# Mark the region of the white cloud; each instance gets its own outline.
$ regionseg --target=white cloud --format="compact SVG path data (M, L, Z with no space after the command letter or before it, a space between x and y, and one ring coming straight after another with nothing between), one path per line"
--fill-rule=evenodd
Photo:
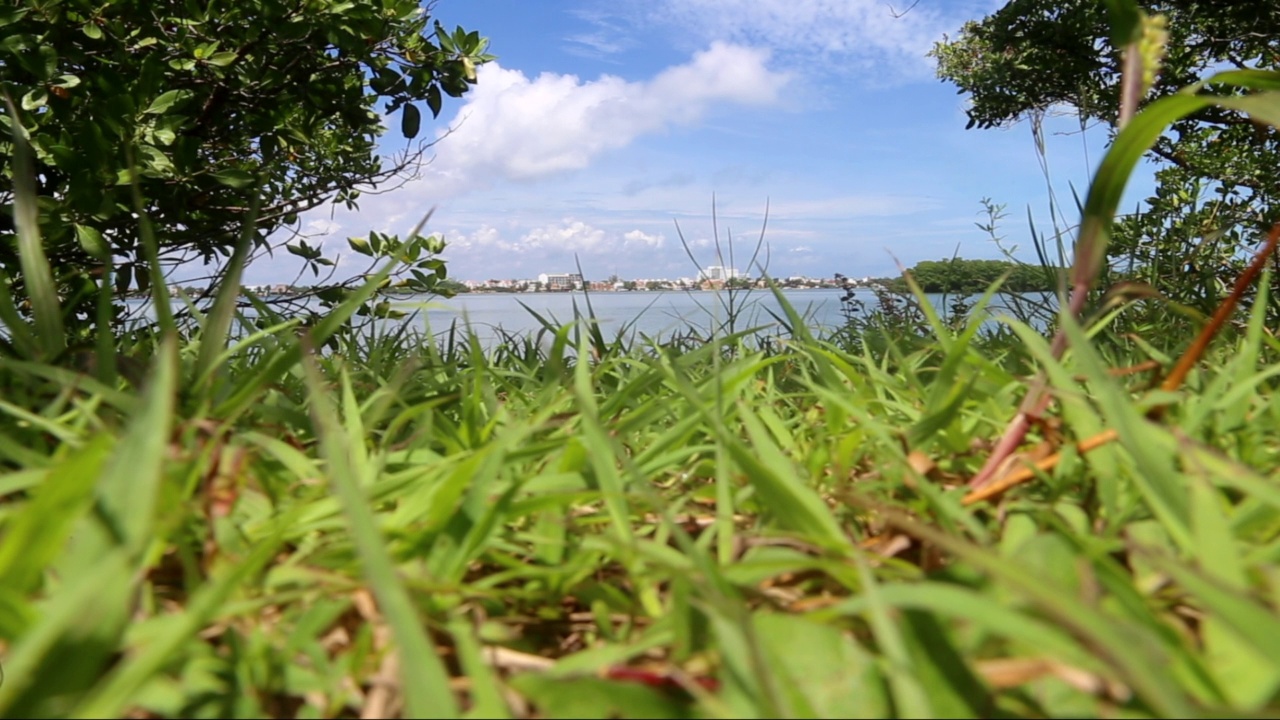
M999 5L995 0L947 0L943 2L918 2L912 7L913 0L644 0L654 23L685 29L703 37L771 48L812 65L820 58L856 69L873 71L872 82L931 73L931 64L924 55L945 32L954 32L964 20L980 17Z
M453 123L457 127L436 145L437 161L426 172L453 183L502 176L512 179L527 179L586 167L601 153L626 146L639 137L697 121L718 103L761 106L776 102L789 76L768 69L769 52L716 41L708 50L695 54L690 62L664 70L649 81L633 82L607 75L585 83L576 76L544 73L531 80L520 71L505 69L495 62L479 68L479 83L469 92Z
M516 245L504 240L500 231L490 225L481 225L474 232L467 233L456 231L443 234L447 244L447 250L459 250L464 251L494 249L506 251L512 251L517 249Z
M496 263L519 256L534 256L543 257L560 253L580 253L584 255L600 255L624 253L643 253L664 247L665 237L662 233L650 233L637 229L624 232L601 228L570 217L531 228L511 228L509 234L491 225L481 225L470 232L453 229L443 234L447 242L447 253Z
M664 245L665 237L662 233L654 234L645 233L637 228L624 234L623 238L628 246L641 247L651 249L661 248Z
M305 237L324 237L336 234L343 228L340 224L329 218L314 218L305 223L301 231Z
M801 245L790 248L789 252L794 253L808 253L812 251L812 248L809 246Z
M591 252L601 248L606 238L606 231L567 217L559 223L534 229L523 236L520 241L525 249L539 249L581 252Z

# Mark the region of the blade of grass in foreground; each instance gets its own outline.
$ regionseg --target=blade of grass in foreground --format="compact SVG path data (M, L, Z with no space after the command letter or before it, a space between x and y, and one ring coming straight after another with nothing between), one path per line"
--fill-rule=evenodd
M240 289L241 276L247 262L261 203L261 193L255 193L232 257L217 293L214 304L206 320L201 335L200 347L195 370L195 377L203 379L215 365L221 351L225 348Z
M615 451L610 442L599 416L599 411L595 401L596 394L593 388L589 363L580 360L574 369L574 387L578 408L582 415L580 427L595 472L601 495L616 531L623 542L629 544L634 541L629 508L623 480L615 462ZM577 349L580 359L586 356L588 348L586 338L580 337Z
M1070 592L1045 579L1042 574L1024 567L1011 566L1003 559L984 549L915 521L894 511L885 511L885 521L906 533L937 546L991 576L994 580L1025 597L1087 645L1157 714L1173 717L1192 717L1192 706L1186 695L1167 671L1167 656L1140 627L1122 625L1114 618L1072 596ZM1003 613L999 607L992 605L992 613ZM875 503L864 503L869 507L875 507Z
M935 716L927 694L921 685L906 644L898 626L891 617L888 606L881 600L878 584L870 567L861 553L853 553L860 576L863 595L867 603L867 618L873 635L888 665L886 673L889 686L897 711L908 717L924 718Z
M119 586L131 571L122 552L109 552L97 563L75 577L63 593L55 594L41 609L39 621L11 645L4 660L5 683L0 686L0 717L23 716L18 712L9 713L16 703L24 713L38 709L43 698L33 696L45 694L31 689L49 678L40 672L47 657L74 636L79 622L102 607L104 597L119 595ZM82 654L77 661L84 659Z
M140 580L139 563L153 542L156 505L164 475L165 454L173 422L177 356L174 340L168 339L159 346L152 379L124 436L107 461L94 454L82 455L73 469L95 481L99 512L93 517L83 513L72 538L57 569L75 581L43 608L43 617L16 642L9 659L14 681L12 689L0 687L0 714L16 703L15 713L66 714L70 697L91 687L98 668L106 668L115 645L131 614L136 583ZM48 671L73 655L78 665L56 678ZM58 503L73 511L76 499L67 497ZM91 491L91 487L80 486L79 492ZM93 465L102 461L101 473Z
M94 487L110 446L104 436L99 436L87 446L69 457L65 457L53 470L43 473L30 502L7 523L4 543L0 545L0 584L7 588L27 592L36 586L43 572L63 549L77 520L92 508Z
M502 696L501 687L493 670L484 660L485 651L476 640L472 626L463 619L459 618L449 622L450 633L455 640L456 648L462 668L471 682L472 708L467 712L468 717L483 718L511 718L510 712Z
M370 586L392 630L400 657L401 685L407 717L452 718L459 716L459 709L449 685L448 676L426 633L405 587L400 581L364 491L362 479L371 469L367 463L358 465L350 445L353 441L341 424L312 352L303 352L302 365L311 397L311 413L320 442L321 455L328 465L328 472L334 491L347 516L354 542ZM344 371L342 377L343 385L349 385L349 379Z
M670 362L663 362L661 366L670 382L705 420L726 452L742 470L769 512L787 529L804 534L809 541L843 554L852 550L852 544L833 515L817 493L800 479L792 462L775 443L764 426L744 400L737 400L735 413L752 442L751 448L725 426L726 413L719 413L707 405L695 388Z
M37 220L37 201L30 149L15 106L6 91L5 100L9 116L13 123L14 151L14 218L18 239L20 264L35 321L36 337L48 360L65 348L66 340L59 303L51 269L43 247Z
M250 556L237 563L224 568L221 576L201 587L181 614L165 618L167 632L159 635L160 641L143 648L117 669L109 678L72 716L77 718L118 717L124 715L145 684L163 670L166 663L188 642L209 625L209 620L226 607L229 597L245 580L257 572L271 560L280 545L282 533L279 529L273 537L265 542L258 543Z
M131 424L130 430L110 460L98 484L102 512L132 554L140 553L154 540L153 532L157 501L160 495L166 449L172 432L177 382L177 353L176 340L169 336L159 347L153 367L152 378L137 417Z

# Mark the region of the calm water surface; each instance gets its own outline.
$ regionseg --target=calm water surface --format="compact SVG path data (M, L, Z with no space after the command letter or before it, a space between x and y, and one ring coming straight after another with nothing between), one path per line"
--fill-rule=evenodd
M489 340L504 333L520 335L538 331L542 326L530 309L557 326L573 321L575 302L580 315L587 315L586 299L582 293L469 293L448 299L432 298L394 303L402 310L419 312L409 321L437 335L448 330L452 322L461 327L469 322L481 339ZM671 291L655 292L591 292L590 302L607 340L622 332L661 339L690 328L703 331L724 327L730 315L728 293ZM819 333L841 327L845 322L841 300L846 292L836 289L784 290L787 301L804 318L809 328ZM739 293L733 300L737 319L735 330L758 328L765 332L781 330L786 316L774 295L765 289ZM945 316L948 304L955 296L930 295L928 300ZM870 309L877 303L871 290L857 290L854 295ZM1008 299L996 297L991 310L998 315Z
M550 293L464 293L450 299L428 296L393 299L393 306L411 316L395 322L407 323L411 328L440 336L456 324L459 329L469 325L486 345L505 335L526 335L543 329L534 312L556 326L571 323L577 310L580 316L587 316L587 297L581 292ZM730 298L728 292L637 291L590 293L590 303L606 339L613 339L620 331L638 339L642 335L661 340L692 329L702 335L727 327ZM819 334L841 327L845 321L840 300L846 292L837 289L783 290L788 303L804 318L809 328ZM765 333L782 331L783 325L777 318L786 316L774 295L766 290L740 291L732 300L736 319L735 330L758 329ZM871 290L855 290L855 297L871 310L877 302ZM928 297L940 314L945 314L952 297L933 295ZM997 297L991 306L997 315L1008 299ZM150 304L136 299L129 304L138 306Z
M419 317L411 322L424 324L434 333L445 332L454 321L460 326L469 323L482 338L504 332L518 335L538 331L542 326L531 310L557 326L573 321L575 304L580 315L587 316L586 297L580 292L568 293L468 293L447 299L433 298L393 303L401 310L419 310ZM610 339L622 331L663 338L689 328L705 330L719 327L730 319L728 293L670 291L656 292L593 292L589 295L591 306L605 336ZM785 292L788 301L813 329L833 329L843 324L840 300L844 291L831 290L794 290ZM738 329L780 327L780 323L770 312L785 318L780 305L770 292L757 290L739 294L733 299Z

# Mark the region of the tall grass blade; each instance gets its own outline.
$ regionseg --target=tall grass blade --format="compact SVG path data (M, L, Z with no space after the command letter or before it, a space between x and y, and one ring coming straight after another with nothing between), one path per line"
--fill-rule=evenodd
M239 562L225 566L221 575L200 587L181 614L168 619L168 626L159 641L145 647L106 677L101 686L77 708L72 717L85 718L119 717L133 704L146 683L163 671L167 663L220 613L225 611L232 595L249 578L260 571L279 550L281 535L278 531L275 536L256 544L251 554Z
M357 463L352 443L364 440L349 437L342 426L313 355L307 353L302 356L302 364L311 397L311 414L320 442L320 452L327 465L330 482L350 526L351 534L370 586L392 630L400 657L401 683L406 712L411 717L452 718L459 716L459 709L450 687L447 673L423 627L422 622L406 589L399 579L365 491L370 479L371 466ZM344 371L343 383L350 383Z
M257 225L257 220L261 203L261 193L255 192L249 212L244 221L239 238L216 294L214 305L206 318L194 372L196 378L204 379L208 377L221 353L225 349L229 332L241 289L241 277L249 256Z
M13 125L14 151L13 179L14 185L14 221L18 240L19 262L34 318L35 335L47 361L55 357L67 346L61 310L53 275L42 241L39 227L33 163L25 129L20 122L18 113L10 95L4 91L6 108Z
M166 451L172 438L177 385L177 339L171 336L162 341L153 362L149 385L144 392L137 416L131 422L128 432L108 463L98 485L103 520L119 535L119 541L134 555L140 554L155 539L153 534L164 471Z

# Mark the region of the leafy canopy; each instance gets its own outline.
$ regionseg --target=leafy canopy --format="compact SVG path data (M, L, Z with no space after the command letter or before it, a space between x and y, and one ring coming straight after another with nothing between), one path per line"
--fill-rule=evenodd
M354 206L362 188L391 180L412 167L426 147L423 143L388 161L379 155L376 139L384 132L384 115L396 120L405 138L415 138L421 130L421 102L437 117L445 96L461 97L476 80L476 66L490 60L483 37L460 28L449 34L417 0L28 0L0 9L0 82L15 103L35 156L40 225L51 264L60 270L63 291L93 286L86 269L113 258L118 291L145 285L139 209L156 228L160 259L168 266L198 257L206 261L229 257L243 222L256 223L255 248L262 251L271 232L295 223L299 213L333 199ZM14 184L11 162L0 171L0 234L12 236ZM13 157L13 117L0 114L0 157ZM17 267L14 242L0 242L0 265L12 279ZM261 195L261 211L251 214L254 196Z
M1002 291L1015 293L1032 292L1051 292L1057 289L1054 272L1046 273L1042 267L1001 260L951 258L940 260L927 260L918 263L908 271L925 293L957 293L980 294L993 284L1003 278ZM895 291L909 292L909 285L901 278L890 278L881 283Z
M1208 310L1237 271L1245 247L1260 240L1261 230L1280 218L1274 202L1280 195L1280 132L1226 108L1212 107L1175 122L1147 154L1158 164L1157 189L1142 212L1121 218L1109 249L1113 260L1125 259L1129 271L1179 300ZM933 50L939 77L956 85L969 99L969 127L1004 127L1026 119L1038 123L1047 113L1062 109L1079 115L1082 125L1100 123L1115 129L1118 122L1122 60L1110 36L1107 6L1099 0L1012 0L986 19L965 24L957 37L937 44ZM1148 13L1165 15L1168 37L1161 71L1146 98L1147 102L1201 82L1220 69L1280 69L1280 4L1250 0L1147 0L1140 3ZM1210 93L1241 94L1240 88L1209 87Z

